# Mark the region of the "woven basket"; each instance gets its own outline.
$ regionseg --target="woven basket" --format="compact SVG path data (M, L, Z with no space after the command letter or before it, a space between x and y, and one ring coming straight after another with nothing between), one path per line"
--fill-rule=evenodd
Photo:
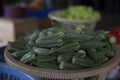
M57 16L57 12L58 13L60 12L58 11L54 12L49 13L49 15L48 15L50 19L59 21L60 22L64 24L69 24L75 26L79 26L84 24L88 25L91 30L94 30L97 23L100 19L101 18L95 19L86 20L76 19L67 19Z
M99 75L98 80L106 80L107 75L109 71L119 64L120 58L119 59L120 54L120 50L117 50L115 56L109 61L108 62L97 67L90 68L86 69L74 70L57 70L47 69L39 68L31 66L21 63L12 57L8 51L8 48L6 48L4 53L6 62L11 66L18 70L19 70L23 72L31 74L37 76L41 77L44 80L74 80L72 79L76 80L77 79L89 77L96 76L98 75L98 77Z

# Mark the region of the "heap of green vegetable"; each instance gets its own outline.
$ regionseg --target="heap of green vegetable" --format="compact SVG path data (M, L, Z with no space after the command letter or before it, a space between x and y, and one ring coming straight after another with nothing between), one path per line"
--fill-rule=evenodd
M100 13L99 12L94 10L92 7L84 6L73 6L69 7L69 8L59 12L58 14L57 12L57 15L63 18L70 19L81 19L85 20L94 19L99 19L100 17Z
M23 63L34 66L42 68L51 69L70 70L80 69L94 67L102 64L105 63L111 59L115 54L115 50L114 45L115 47L116 38L113 36L109 34L109 32L103 30L99 31L91 31L84 27L73 27L68 25L64 25L60 23L56 22L54 22L54 24L52 28L46 29L42 31L37 31L35 32L31 35L29 40L20 39L15 41L16 42L9 42L10 49L9 51L14 58Z

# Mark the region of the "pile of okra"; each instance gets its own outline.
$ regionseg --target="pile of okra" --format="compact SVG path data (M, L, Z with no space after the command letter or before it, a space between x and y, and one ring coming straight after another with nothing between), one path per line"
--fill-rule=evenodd
M58 22L54 21L53 27L40 31L36 31L34 32L30 35L28 40L23 39L19 39L13 42L9 42L10 49L9 51L12 56L19 61L26 64L37 67L49 69L67 70L71 70L87 68L98 66L109 61L115 54L115 48L116 38L107 31L102 30L98 31L92 31L87 28L89 27L79 26L81 27L76 27L68 25L64 25Z

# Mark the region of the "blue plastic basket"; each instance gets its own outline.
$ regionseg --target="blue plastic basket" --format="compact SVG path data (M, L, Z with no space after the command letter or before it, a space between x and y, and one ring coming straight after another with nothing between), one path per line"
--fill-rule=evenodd
M53 8L52 9L48 9L40 11L41 10L32 10L34 11L27 10L26 13L26 17L32 17L40 19L47 18L49 13L53 11L56 11L60 9Z
M26 74L22 72L16 70L12 68L5 63L0 63L0 80L40 80L40 78Z

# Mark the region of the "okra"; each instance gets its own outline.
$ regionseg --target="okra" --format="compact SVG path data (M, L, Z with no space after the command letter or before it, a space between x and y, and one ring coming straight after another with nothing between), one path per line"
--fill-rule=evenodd
M63 38L64 40L64 41L68 42L72 41L75 42L79 42L89 40L93 38L93 36L82 34L68 34Z
M12 56L16 59L20 60L23 55L26 55L24 53L14 52L10 54L12 55L10 56Z
M35 43L39 43L41 41L45 35L41 32L40 31L39 36L35 41Z
M111 59L114 55L115 50L114 46L116 41L116 39L113 35L109 35L108 32L102 31L92 31L88 30L88 27L84 27L87 25L90 25L88 24L83 24L84 25L81 29L81 27L75 27L68 25L64 25L58 22L56 22L54 26L54 27L47 29L44 30L39 32L35 32L30 36L30 40L26 41L28 40L21 39L14 42L10 42L9 44L10 48L10 52L12 56L21 62L26 64L33 65L37 66L38 67L50 69L61 69L66 70L64 69L71 70L76 69L87 68L97 66L102 64L106 62ZM96 78L87 78L93 80ZM28 50L26 51L24 53L24 50ZM58 24L58 28L57 26ZM84 79L86 80L86 78Z
M61 39L53 39L49 40L44 40L36 41L36 44L42 45L46 45L55 44L63 43L63 40Z
M77 42L71 42L73 43L68 43L64 45L57 50L57 52L62 53L67 53L76 51L80 49L80 44Z
M49 40L40 40L38 43L36 42L35 46L48 48L57 47L62 46L64 43L62 39L53 39Z
M106 42L102 42L93 40L94 41L89 41L85 42L87 41L80 43L82 48L82 46L85 48L97 47L95 48L100 47L104 47L107 43Z
M64 33L63 32L59 32L57 33L53 33L55 34L45 36L42 40L46 40L53 39L58 39L64 37Z
M52 35L55 34L51 31L47 31L47 35Z
M26 44L27 49L32 49L34 47L32 46L27 43Z
M116 39L114 36L112 36L109 38L109 42L112 44L116 43L117 40Z
M100 53L102 54L98 54L97 57L96 64L99 65L108 61L110 59L107 57L103 55L105 54Z
M39 36L39 32L37 32L39 31L35 32L30 36L30 40L28 41L29 45L34 45L35 41L38 37Z
M36 60L36 58L35 53L31 51L31 52L28 53L23 56L20 60L20 62L25 63L31 63L31 62Z
M48 29L54 33L59 32L63 31L62 32L65 30L64 29L60 27L51 27L53 28Z
M24 50L22 49L27 49L27 48L25 44L23 45L22 46L20 42L19 45L17 42L17 44L13 42L9 42L9 45L11 50L20 51L21 49Z
M79 57L85 58L87 54L85 50L79 50L76 55Z
M105 34L106 38L111 44L115 44L116 43L116 39L113 35L109 34Z
M81 69L81 67L80 66L67 62L63 61L61 62L60 63L60 69L65 70L69 69L70 70L77 69Z
M50 63L54 64L59 65L59 62L56 60L52 60L54 61L50 61Z
M95 62L98 58L97 54L98 56L96 49L94 48L90 48L92 49L88 49L88 51L87 51L89 56L90 56Z
M39 33L39 37L37 38L42 39L43 39L45 35L41 32Z
M59 69L59 65L54 64L47 62L36 61L35 63L34 61L34 65L41 68L50 69Z
M115 55L115 51L114 51L107 49L102 49L102 51L99 51L98 54L105 54L103 55L109 58L111 58Z
M38 37L40 32L38 31L36 31L32 33L29 37L31 41L33 41Z
M90 59L88 58L78 58L75 56L73 56L72 61L73 64L78 65L82 67L92 67L97 65Z
M82 28L81 27L77 27L76 29L76 33L80 34L82 32Z
M57 59L59 61L57 62L66 61L70 61L73 55L77 53L66 53L64 54L58 55Z
M55 51L50 49L40 48L34 47L33 50L36 54L41 55L50 55L55 53Z
M51 50L56 51L59 49L56 47L55 48L51 48Z
M56 58L56 56L44 56L38 55L36 59L36 61L54 61Z
M89 40L93 38L95 36L83 34L68 34L68 36L72 38L76 38L84 40Z
M19 59L24 55L30 51L31 50L21 50L23 51L16 52L12 52L11 54L14 58Z
M64 43L58 43L56 44L47 44L41 45L43 44L39 45L41 44L35 44L35 47L39 47L46 48L54 48L62 46Z
M106 38L105 34L107 33L103 30L102 31L98 31L94 32L93 36L94 34L94 39L100 40L104 40Z

